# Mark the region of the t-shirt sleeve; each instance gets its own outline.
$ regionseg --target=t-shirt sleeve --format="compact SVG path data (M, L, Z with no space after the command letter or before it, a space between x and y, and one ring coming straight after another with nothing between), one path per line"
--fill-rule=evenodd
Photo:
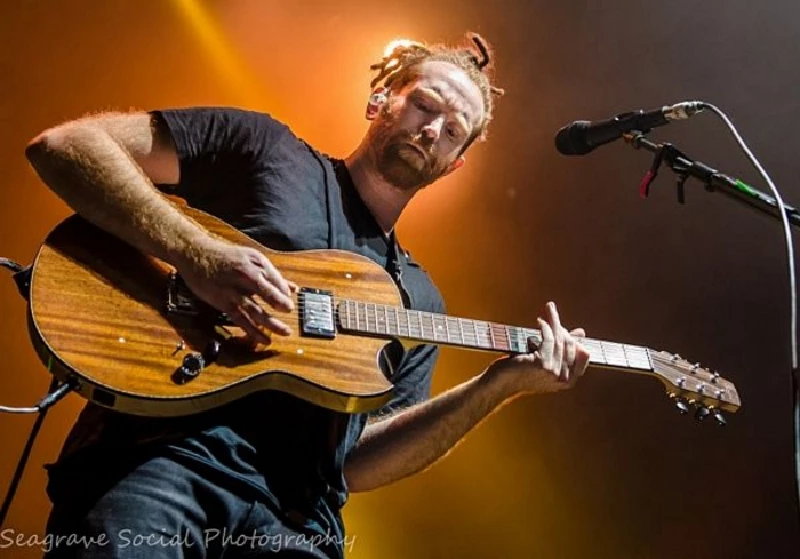
M288 127L266 114L232 108L205 107L151 111L158 126L163 126L170 134L175 144L180 166L179 184L169 191L187 200L191 206L193 201L209 197L211 189L220 187L233 179L248 174L255 174L268 158L271 150L286 134L291 134Z
M427 344L418 346L405 354L400 367L392 381L394 385L394 391L392 399L378 410L371 412L370 417L385 417L403 409L423 402L430 398L432 376L434 367L438 358L439 350L438 346Z

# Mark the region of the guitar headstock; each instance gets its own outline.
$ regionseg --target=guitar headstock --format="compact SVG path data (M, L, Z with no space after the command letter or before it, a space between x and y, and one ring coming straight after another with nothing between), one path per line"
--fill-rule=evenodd
M695 416L701 420L711 415L721 424L726 423L720 411L736 412L742 404L734 384L716 373L671 353L649 350L653 371L667 387L669 396L673 399L680 413L688 413L690 405L696 407Z

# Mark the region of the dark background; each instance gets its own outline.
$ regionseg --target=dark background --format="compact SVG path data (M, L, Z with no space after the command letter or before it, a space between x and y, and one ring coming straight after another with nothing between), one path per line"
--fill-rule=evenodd
M798 87L800 9L796 2L727 0L655 2L438 1L333 2L293 1L27 1L4 2L0 10L0 254L28 263L49 230L70 212L35 177L23 157L25 142L45 127L98 110L209 104L244 106L273 113L322 150L345 156L367 127L361 115L369 90L368 68L391 38L456 41L466 29L480 32L495 45L498 85L508 92L499 102L488 142L469 151L467 167L421 194L399 225L402 241L437 279L452 314L532 326L546 301L555 299L568 326L585 326L590 336L674 351L716 369L737 385L744 405L724 429L677 415L657 380L603 370L591 371L573 392L517 400L483 424L445 460L427 472L368 495L356 495L345 510L350 533L357 536L350 557L545 557L549 558L796 557L799 539L793 484L790 394L789 301L785 251L779 222L688 182L686 206L677 204L672 174L664 169L645 202L636 190L651 157L617 142L580 159L560 156L553 148L554 131L574 119L602 119L624 111L700 98L728 112L791 204L800 204L795 123L800 110ZM0 283L0 353L3 357L0 405L32 405L50 381L28 343L24 305L9 279ZM48 508L41 465L52 460L83 401L73 395L50 413L6 526L21 534L42 534ZM690 155L765 189L719 120L705 113L651 134L673 142ZM0 488L7 485L32 421L31 416L1 416ZM478 373L492 356L447 350L436 375L435 390L443 390ZM37 557L34 548L5 548L0 555Z

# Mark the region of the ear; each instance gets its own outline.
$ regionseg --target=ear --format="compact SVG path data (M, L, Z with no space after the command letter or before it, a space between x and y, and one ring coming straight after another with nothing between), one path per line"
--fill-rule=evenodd
M451 163L441 176L443 177L448 175L461 167L465 164L465 160L464 155L460 156Z
M370 96L366 107L365 118L371 121L377 117L382 107L388 100L388 95L389 93L387 89L383 87L376 87Z

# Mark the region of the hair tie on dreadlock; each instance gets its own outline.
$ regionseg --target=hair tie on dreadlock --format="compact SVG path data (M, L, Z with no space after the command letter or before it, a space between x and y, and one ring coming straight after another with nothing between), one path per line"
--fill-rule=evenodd
M478 57L473 55L472 58L475 64L480 71L490 63L490 56L487 48L482 38L477 34L470 34L469 37L478 49L482 57L479 61Z

